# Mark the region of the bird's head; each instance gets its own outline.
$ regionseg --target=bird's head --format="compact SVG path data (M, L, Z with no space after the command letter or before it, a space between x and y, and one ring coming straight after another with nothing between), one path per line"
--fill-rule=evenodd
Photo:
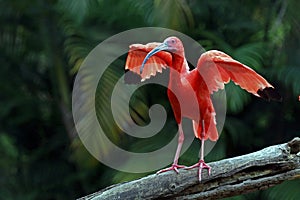
M166 51L172 53L177 54L181 56L184 56L184 50L183 45L180 39L176 37L172 36L165 39L164 42L159 45L155 48L150 51L146 56L143 61L142 65L140 69L140 71L141 75L145 64L150 57L157 53L161 51Z

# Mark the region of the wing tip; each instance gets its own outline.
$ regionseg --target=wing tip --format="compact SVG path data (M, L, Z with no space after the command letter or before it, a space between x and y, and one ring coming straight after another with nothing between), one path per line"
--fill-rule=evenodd
M257 93L260 97L268 101L272 100L275 101L281 102L283 98L282 97L277 91L277 90L272 87L266 87L262 89L259 89L257 92Z

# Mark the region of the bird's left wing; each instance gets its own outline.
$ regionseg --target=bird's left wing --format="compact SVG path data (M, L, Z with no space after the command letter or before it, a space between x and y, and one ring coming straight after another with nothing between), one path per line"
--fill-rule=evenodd
M143 80L148 79L152 76L155 76L157 72L161 72L163 71L161 70L166 68L166 66L171 66L172 62L172 57L170 53L163 51L157 53L149 58L149 59L146 63L144 68L142 74L140 74L140 68L144 59L149 52L156 47L162 43L149 43L145 45L141 44L133 44L129 46L129 50L125 66L125 70L129 70L137 74L141 77L141 81L145 81Z
M235 60L228 55L220 51L215 50L211 50L206 52L202 54L198 62L197 68L202 76L204 76L204 80L209 88L210 93L224 88L224 83L226 84L231 80L237 85L251 93L255 95L263 98L267 100L274 100L281 101L281 97L270 83L252 69L249 67Z

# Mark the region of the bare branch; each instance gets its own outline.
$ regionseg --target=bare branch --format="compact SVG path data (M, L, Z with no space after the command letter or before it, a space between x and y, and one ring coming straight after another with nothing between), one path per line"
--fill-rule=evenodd
M198 182L197 169L189 170L180 170L179 174L172 172L168 172L157 175L152 175L136 180L111 186L93 194L80 198L80 200L95 199L159 199L217 199L247 193L258 190L262 190L281 183L286 180L290 180L300 178L300 138L296 138L287 143L271 146L256 152L215 162L209 163L212 168L211 176L208 176L207 171L204 170L201 183Z

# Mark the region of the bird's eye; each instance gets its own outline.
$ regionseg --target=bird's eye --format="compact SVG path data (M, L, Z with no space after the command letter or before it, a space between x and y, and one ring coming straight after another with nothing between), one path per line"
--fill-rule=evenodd
M176 41L174 40L176 39L172 39L171 42L173 44L175 44Z

